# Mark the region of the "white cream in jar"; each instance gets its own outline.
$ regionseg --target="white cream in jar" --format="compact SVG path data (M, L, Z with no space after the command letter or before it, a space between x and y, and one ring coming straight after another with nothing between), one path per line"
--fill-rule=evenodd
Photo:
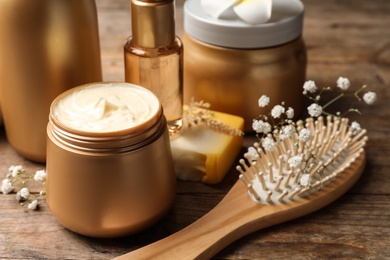
M82 131L95 132L111 132L131 128L141 124L149 119L156 114L159 108L159 102L156 96L146 89L134 85L123 83L116 83L114 84L106 83L96 84L84 88L81 88L62 98L53 109L54 117L61 123L71 128Z

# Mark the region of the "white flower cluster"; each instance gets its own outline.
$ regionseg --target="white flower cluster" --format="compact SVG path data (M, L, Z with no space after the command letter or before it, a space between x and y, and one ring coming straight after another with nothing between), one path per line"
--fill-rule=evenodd
M8 194L20 188L20 190L16 192L16 200L22 204L28 203L28 209L32 210L36 210L39 205L39 199L45 196L45 190L40 191L38 196L30 193L29 189L26 186L29 181L34 180L44 185L46 181L46 170L40 170L36 171L35 175L33 176L27 173L21 165L16 165L18 166L13 166L9 167L7 177L2 181L1 188L1 192L4 194Z
M320 106L319 101L321 100L321 96L322 92L328 90L332 88L328 87L322 89L319 94L316 94L318 88L315 82L311 80L306 81L303 86L303 94L309 98L310 100L315 101L307 109L310 116L313 117L318 117L322 115L331 115L325 111L326 108L340 98L348 93L344 93L350 88L351 84L349 79L344 77L339 77L336 82L337 87L343 92L324 105ZM373 104L376 101L377 97L376 93L371 91L365 93L361 98L358 94L368 86L364 85L358 90L353 94L359 101L362 100L369 105ZM349 112L359 112L355 109L352 108L342 115L338 111L337 116L343 116Z
M268 117L266 116L262 116L258 119L254 119L252 125L252 127L256 133L261 134L267 134L271 132L273 127L271 125L268 121ZM281 119L284 115L286 119L292 119L294 116L294 109L290 107L286 110L283 103L281 104L283 105L277 105L272 108L271 113L271 117L274 119ZM270 98L265 95L263 95L259 98L258 103L259 107L265 107L269 105ZM284 129L287 130L288 132L288 129Z
M267 115L260 115L253 120L252 127L256 134L260 142L259 143L265 152L273 152L277 147L276 142L280 142L291 137L303 146L313 138L313 133L308 128L300 127L298 131L297 123L292 120L294 116L294 109L290 107L286 109L283 101L282 104L274 106ZM310 117L316 118L322 115L337 117L342 117L349 112L358 111L352 108L342 115L338 112L335 116L324 110L330 105L345 95L351 84L348 78L343 77L339 77L336 82L337 88L341 89L341 94L334 98L324 105L320 105L322 91L331 90L330 87L324 88L317 93L319 89L316 85L314 81L310 80L305 82L303 86L303 94L314 102L308 106L307 110ZM363 100L366 104L371 105L376 101L377 97L374 92L367 92L360 98L359 93L367 87L365 85L353 94L359 101ZM297 168L303 161L302 155L296 155L286 159L291 168ZM264 95L259 98L258 103L259 107L263 108L269 105L270 99L268 96ZM360 124L353 121L349 127L353 135L357 135L361 130ZM311 180L307 174L303 174L299 183L303 186L308 186ZM253 153L255 157L256 151L248 151L249 155Z
M271 110L270 115L262 115L257 119L253 119L252 127L256 133L259 138L261 134L261 144L265 151L273 151L275 148L275 142L283 140L293 136L297 131L295 125L293 121L294 113L294 109L290 107L286 109L283 101L282 104L274 106ZM299 138L302 142L306 142L310 140L312 135L308 129L304 128L298 134ZM259 107L265 107L269 105L270 99L267 95L263 95L259 98L258 103ZM271 125L268 121L270 118L274 123L274 120L280 120L275 125ZM310 87L305 86L309 89Z

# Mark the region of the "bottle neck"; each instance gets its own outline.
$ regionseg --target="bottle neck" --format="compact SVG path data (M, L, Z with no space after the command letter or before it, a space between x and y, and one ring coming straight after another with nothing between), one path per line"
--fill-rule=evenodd
M132 34L132 40L134 45L144 48L159 48L167 46L173 43L175 39L175 5L174 0L131 0L131 12Z

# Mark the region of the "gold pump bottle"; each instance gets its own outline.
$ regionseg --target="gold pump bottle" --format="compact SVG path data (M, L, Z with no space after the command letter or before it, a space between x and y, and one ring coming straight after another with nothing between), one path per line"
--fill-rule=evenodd
M180 129L182 125L183 93L183 79L182 75L183 71L182 67L183 61L183 46L181 41L175 34L175 4L174 0L131 0L131 12L132 34L124 46L125 71L125 81L129 83L140 85L152 91L159 99L163 106L165 115L167 119L169 132L171 136L175 135Z
M46 162L46 133L50 104L56 96L68 89L84 83L102 81L99 39L96 8L94 0L0 0L0 102L2 107L4 123L8 141L14 149L27 159L39 162Z

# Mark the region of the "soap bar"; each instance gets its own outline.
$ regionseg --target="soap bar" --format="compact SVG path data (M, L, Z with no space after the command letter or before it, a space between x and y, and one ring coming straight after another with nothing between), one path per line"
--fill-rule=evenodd
M185 127L181 130L180 134L171 140L171 145L177 179L187 181L199 181L208 184L214 184L218 183L223 179L237 157L242 147L243 141L243 136L235 136L213 130L203 125L196 125L198 126ZM213 118L229 126L243 131L244 119L241 117L219 112L213 111Z

